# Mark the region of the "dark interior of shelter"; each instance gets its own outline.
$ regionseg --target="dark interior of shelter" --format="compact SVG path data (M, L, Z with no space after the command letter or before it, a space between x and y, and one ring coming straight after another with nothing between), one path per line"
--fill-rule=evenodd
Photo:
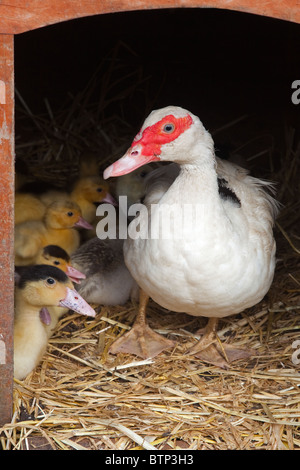
M292 132L293 147L299 141L300 105L292 103L292 83L299 78L300 62L300 29L298 24L256 15L225 10L197 8L199 9L184 9L152 10L107 14L73 20L41 28L15 36L16 78L16 147L17 163L28 158L29 141L40 141L39 115L56 123L62 111L77 106L77 113L70 113L68 123L76 115L77 120L94 109L94 113L87 125L76 128L67 136L61 128L60 137L69 141L77 134L76 147L79 153L85 145L100 154L100 158L107 159L110 153L118 157L130 144L132 139L151 110L172 104L184 107L199 116L206 128L213 134L217 151L226 158L233 154L240 159L258 176L267 176L280 167ZM102 135L105 129L104 141L110 145L97 148L97 139L89 138L92 132ZM30 134L26 121L27 117L33 126Z
M53 115L71 102L71 98L86 89L92 77L96 75L97 82L90 92L89 102L103 100L101 117L119 120L127 124L134 134L150 111L170 104L184 107L198 115L204 124L214 135L216 145L234 151L241 146L247 155L247 142L260 139L260 146L280 150L277 146L283 145L285 129L290 126L297 128L299 124L300 107L292 103L292 83L299 78L300 62L300 29L298 24L250 14L224 10L200 9L187 9L152 10L107 14L73 20L42 28L15 36L16 88L33 114L46 113L45 98L50 106ZM17 97L16 124L17 149L21 131L19 109L20 102ZM129 131L128 140L129 145L131 136Z

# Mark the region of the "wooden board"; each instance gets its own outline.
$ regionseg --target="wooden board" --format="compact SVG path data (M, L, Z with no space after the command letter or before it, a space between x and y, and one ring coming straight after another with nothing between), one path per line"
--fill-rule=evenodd
M278 1L260 0L216 0L100 0L50 0L46 1L36 0L8 0L0 4L0 33L12 34L16 34L70 19L100 14L127 11L153 9L170 8L197 8L197 7L226 9L239 11L277 18L300 23L300 6L298 0L282 0Z
M0 219L1 223L0 234L0 297L1 301L0 316L0 425L10 420L12 405L13 363L13 347L14 269L13 243L14 235L14 118L14 74L13 35L0 35L0 147L1 151L0 156Z

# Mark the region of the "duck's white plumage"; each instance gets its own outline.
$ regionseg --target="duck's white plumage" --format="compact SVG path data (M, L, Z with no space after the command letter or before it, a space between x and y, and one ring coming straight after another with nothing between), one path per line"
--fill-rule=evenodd
M161 159L181 162L181 171L171 165L152 172L145 200L146 205L158 203L157 207L152 210L150 224L159 223L157 213L163 204L175 207L174 216L179 216L177 208L184 210L184 204L198 205L200 217L198 221L189 225L182 225L182 238L178 239L176 231L167 240L155 239L127 239L124 247L125 261L133 276L139 284L157 303L170 310L181 311L197 316L216 316L221 317L237 313L259 302L268 291L273 278L275 263L275 243L272 232L272 228L276 207L275 201L265 190L266 183L248 175L246 170L215 157L212 140L197 117L193 116L193 128L188 129L173 142L162 147ZM188 112L169 107L164 110L154 111L145 122L142 130L169 114L180 117ZM218 177L224 179L240 201L240 205L231 199L219 196ZM140 217L148 218L146 213Z
M178 107L170 106L151 113L125 156L106 170L106 176L117 176L120 167L122 172L125 163L129 168L133 159L148 160L152 149L155 160L175 162L152 172L149 177L145 205L156 204L149 214L141 213L141 226L147 224L156 229L159 222L159 213L165 206L168 217L175 207L171 220L176 221L185 205L192 206L194 211L198 210L199 217L187 218L169 233L170 239L127 239L124 245L125 262L132 275L143 290L159 304L170 310L185 312L195 316L222 317L238 313L258 303L268 291L273 279L275 264L275 244L272 229L278 206L275 200L266 190L271 184L248 175L247 171L227 161L215 157L213 140L198 118L188 111ZM178 238L177 229L183 230Z

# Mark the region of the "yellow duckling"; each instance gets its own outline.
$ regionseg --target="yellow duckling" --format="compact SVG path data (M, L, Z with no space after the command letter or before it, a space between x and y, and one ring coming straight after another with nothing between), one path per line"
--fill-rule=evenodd
M109 192L109 187L107 183L101 178L97 176L89 176L79 180L75 186L71 194L71 199L75 201L80 207L82 211L83 216L88 222L92 224L96 219L96 205L102 203L108 203L116 205L116 202L112 196Z
M31 220L42 220L45 214L46 209L46 205L42 201L32 194L28 193L15 193L15 204L14 208L15 214L15 224L23 223L23 222Z
M80 243L80 237L78 232L74 227L80 227L92 230L92 226L85 221L82 216L80 207L76 203L66 200L54 202L47 207L44 217L42 221L28 221L15 226L15 266L35 264L36 258L40 251L44 246L52 244L57 245L64 249L69 255L78 248Z
M92 224L96 218L96 205L102 203L107 203L116 204L116 202L109 192L109 185L99 176L85 176L87 177L80 178L74 185L73 189L70 194L59 191L50 191L41 195L41 200L45 205L49 205L54 201L62 200L68 198L78 204L82 212L83 219Z
M41 359L47 347L48 333L44 323L47 323L47 307L55 306L60 307L66 307L84 315L95 317L95 312L74 289L73 284L63 271L55 267L46 265L30 266L23 272L16 288L15 301L14 347L14 377L20 380L24 379L37 365Z

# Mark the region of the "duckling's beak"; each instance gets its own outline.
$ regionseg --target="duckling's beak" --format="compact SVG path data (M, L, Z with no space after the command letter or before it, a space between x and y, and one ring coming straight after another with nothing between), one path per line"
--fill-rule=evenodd
M77 291L74 290L67 287L67 294L65 298L59 302L59 306L68 308L78 313L88 316L95 317L96 313L94 309L79 295Z
M117 207L118 205L118 203L113 197L110 193L106 193L106 195L101 201L101 203L107 203L112 204L112 205Z
M86 278L85 274L84 274L78 270L73 267L69 265L67 265L66 274L71 280L71 281L76 283L80 283L81 280Z
M79 227L91 230L93 229L93 226L87 222L84 218L80 216L79 220L74 224L75 227Z

